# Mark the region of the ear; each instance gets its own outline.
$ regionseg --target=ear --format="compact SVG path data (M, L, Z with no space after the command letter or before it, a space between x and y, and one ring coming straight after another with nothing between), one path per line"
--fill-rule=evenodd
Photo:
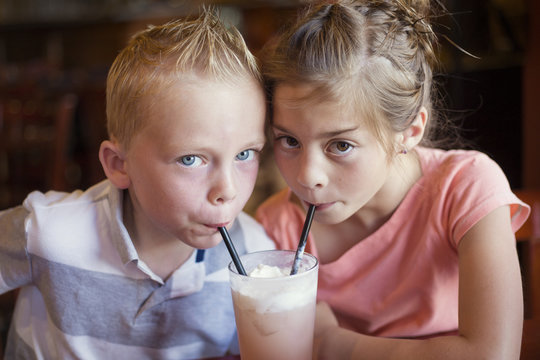
M421 107L421 108L416 117L408 128L401 133L398 143L400 150L404 150L408 151L412 149L419 144L423 137L427 121L428 121L428 113L426 107Z
M125 155L118 143L108 140L102 142L99 151L99 158L106 176L111 182L115 186L120 189L127 189L130 184L130 179L126 169Z

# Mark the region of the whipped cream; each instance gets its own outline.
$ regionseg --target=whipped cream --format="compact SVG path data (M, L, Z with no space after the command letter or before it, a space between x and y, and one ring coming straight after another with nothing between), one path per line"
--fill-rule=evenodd
M290 276L290 267L285 267L271 266L264 264L260 264L248 273L249 277L262 279L259 281L253 282L249 281L232 283L233 296L237 297L236 302L237 307L245 310L250 309L258 313L286 311L304 306L313 302L316 297L317 272L310 274L311 280L298 278L297 275ZM288 276L292 280L280 280Z
M290 272L290 268L282 268L275 266L271 266L263 264L260 264L255 268L248 274L250 277L265 278L271 278L289 276Z

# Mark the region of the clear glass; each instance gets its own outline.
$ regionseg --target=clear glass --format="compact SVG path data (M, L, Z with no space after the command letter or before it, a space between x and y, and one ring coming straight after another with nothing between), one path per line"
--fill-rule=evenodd
M233 262L229 263L229 274L241 355L242 360L310 360L312 356L318 269L318 260L310 254L304 253L298 272L296 275L271 278L262 278L239 275ZM290 269L296 252L284 250L270 250L251 253L240 256L243 266L248 274L260 264Z

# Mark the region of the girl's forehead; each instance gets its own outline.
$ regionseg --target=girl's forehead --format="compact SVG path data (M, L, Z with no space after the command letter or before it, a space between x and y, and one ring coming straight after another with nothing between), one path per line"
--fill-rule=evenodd
M310 107L322 104L328 107L333 107L342 112L349 112L358 111L357 107L358 103L355 99L354 91L346 91L342 88L331 87L325 84L297 83L292 84L288 83L277 85L274 91L273 102L281 106L295 108Z
M331 106L325 106L325 104L319 104L312 106L293 109L287 108L279 109L274 113L273 124L273 129L289 132L296 134L302 133L317 137L324 138L348 134L351 135L355 134L357 135L367 132L368 128L363 120L352 113L343 113L339 107Z
M348 93L332 94L328 91L328 97L324 96L325 92L319 92L316 86L305 84L282 84L275 87L274 100L274 109L272 123L276 128L295 132L299 130L317 133L321 136L332 136L339 133L355 134L359 136L374 136L382 142L391 135L385 132L383 126L374 119L382 119L374 115L374 104L368 104L364 101L356 101L354 93Z
M305 114L310 114L318 118L325 117L329 117L335 119L335 121L345 121L349 122L354 120L356 122L363 120L362 112L358 110L351 98L344 97L340 98L334 95L327 94L326 96L322 95L315 86L300 84L302 85L287 85L278 86L275 91L273 100L274 114L284 111L290 111L301 112Z

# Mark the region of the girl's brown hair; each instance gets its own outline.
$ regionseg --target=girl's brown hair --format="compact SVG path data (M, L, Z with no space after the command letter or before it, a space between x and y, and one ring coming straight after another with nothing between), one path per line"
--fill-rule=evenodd
M395 150L387 135L404 130L411 124L422 106L427 109L430 118L423 141L423 145L429 145L431 129L434 125L432 67L437 65L434 48L437 38L429 22L430 8L428 0L407 1L403 0L340 0L319 2L308 7L288 30L280 35L264 52L263 73L267 80L267 86L271 95L278 84L309 84L314 90L302 102L331 100L352 105L385 147L390 154Z

